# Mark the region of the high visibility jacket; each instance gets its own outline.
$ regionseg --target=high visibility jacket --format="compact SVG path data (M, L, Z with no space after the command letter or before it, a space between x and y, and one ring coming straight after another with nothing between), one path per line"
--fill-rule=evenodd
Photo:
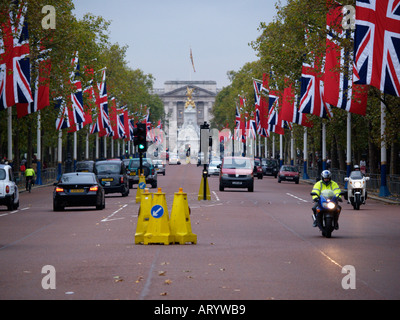
M34 177L35 176L35 172L34 169L30 168L29 168L25 170L25 175L26 177L30 176Z
M336 182L331 180L329 184L327 185L321 180L320 179L313 187L312 192L316 193L319 197L323 190L331 190L335 193L337 197L340 197L340 193L341 191L339 186ZM317 198L317 196L315 195L313 195L313 199Z

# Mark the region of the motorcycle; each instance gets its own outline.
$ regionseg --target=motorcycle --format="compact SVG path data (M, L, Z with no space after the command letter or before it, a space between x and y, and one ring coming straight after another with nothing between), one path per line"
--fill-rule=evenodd
M316 218L313 214L313 218L317 220L317 225L321 231L323 236L327 238L331 238L331 235L335 227L335 220L336 222L340 213L340 208L338 204L339 201L342 201L340 197L337 197L335 193L331 190L323 190L318 198L318 203L316 209ZM312 192L310 196L319 195L316 193ZM344 191L339 194L344 196Z
M361 205L364 204L367 198L366 186L366 182L371 178L368 177L364 177L360 171L352 171L349 177L347 177L344 179L347 183L347 192L345 195L345 199L350 202L355 210L359 210Z

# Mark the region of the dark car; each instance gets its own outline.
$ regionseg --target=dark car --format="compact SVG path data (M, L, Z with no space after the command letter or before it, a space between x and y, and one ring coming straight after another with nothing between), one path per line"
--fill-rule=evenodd
M97 175L100 182L104 188L106 194L113 193L120 193L124 196L129 196L129 185L128 178L125 165L122 160L105 160L96 162Z
M151 184L152 188L157 188L157 173L152 160L149 158L143 158L142 160L142 164L145 178L146 182L147 183ZM140 158L133 158L129 165L129 169L130 173L133 177L133 183L138 185L139 179Z
M60 211L66 207L95 206L97 210L105 209L105 194L104 189L99 182L99 181L94 173L80 172L74 172L72 173L64 173L58 182L54 184L55 188L53 194L53 211Z
M219 190L223 192L225 187L234 188L247 188L249 192L254 192L254 184L253 169L254 163L250 158L244 157L224 157L221 165L220 166L220 171Z
M254 167L253 172L255 176L257 176L258 179L262 179L263 177L263 170L261 164L261 159L257 158L254 158Z
M280 169L280 170L278 174L278 182L281 183L281 181L294 181L297 185L299 182L299 172L297 167L292 165L283 165Z
M75 172L91 172L97 174L97 171L95 165L95 161L87 160L83 160L85 161L78 161L76 164Z
M267 159L263 158L262 161L263 174L267 176L274 176L276 179L279 169L279 165L278 160L274 159Z

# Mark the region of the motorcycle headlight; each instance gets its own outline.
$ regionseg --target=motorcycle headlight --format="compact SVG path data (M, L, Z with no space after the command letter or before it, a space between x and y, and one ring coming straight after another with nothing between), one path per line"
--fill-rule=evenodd
M354 183L354 187L357 188L362 188L363 183L361 181L357 181Z
M336 206L334 202L325 202L327 203L323 203L322 207L323 205L324 208L329 209L331 210L335 208Z

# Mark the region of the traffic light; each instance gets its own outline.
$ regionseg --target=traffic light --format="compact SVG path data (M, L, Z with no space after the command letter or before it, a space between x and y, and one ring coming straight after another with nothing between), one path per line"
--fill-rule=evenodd
M137 146L138 146L138 151L141 153L143 153L147 151L147 147L146 134L147 136L146 128L146 124L142 123L137 123L136 133L134 139L134 145Z

